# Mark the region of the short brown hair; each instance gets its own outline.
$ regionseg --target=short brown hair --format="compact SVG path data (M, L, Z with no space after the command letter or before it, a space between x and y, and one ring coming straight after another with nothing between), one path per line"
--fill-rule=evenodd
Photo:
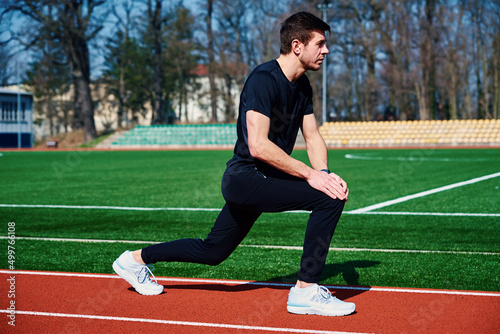
M311 40L311 31L322 31L320 32L330 31L330 26L322 20L310 13L306 12L299 12L294 14L288 18L282 23L280 31L280 39L281 43L280 50L280 54L287 54L291 52L292 42L295 38L305 45Z

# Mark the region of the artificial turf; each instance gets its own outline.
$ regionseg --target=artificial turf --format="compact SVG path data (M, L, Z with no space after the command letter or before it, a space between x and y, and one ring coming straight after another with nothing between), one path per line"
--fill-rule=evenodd
M393 253L370 251L330 251L321 283L377 286L389 286L499 291L500 220L498 206L500 202L499 177L385 207L381 211L399 212L395 215L349 214L351 210L498 172L500 164L500 151L491 149L420 149L416 150L329 150L330 169L343 177L350 187L350 197L333 239L332 247L457 252L476 252L481 254L447 253ZM221 208L224 202L220 190L220 182L230 151L56 151L52 152L3 152L0 158L0 173L2 180L0 191L0 204L107 206L138 208ZM126 244L118 243L28 240L21 237L66 238L158 242L188 237L205 238L217 216L217 211L142 211L93 208L33 208L0 206L0 235L8 236L8 222L15 222L16 250L15 269L111 273L111 263L123 250L144 247L147 243ZM307 213L262 214L241 246L222 264L215 267L192 264L170 263L157 263L155 273L160 276L203 277L250 280L293 281L300 261L301 250L255 248L243 247L252 245L301 246L307 219ZM494 214L490 216L439 216L402 214L406 212ZM307 162L306 151L295 151L293 156ZM7 239L0 239L0 246L7 250ZM6 256L0 267L8 269Z

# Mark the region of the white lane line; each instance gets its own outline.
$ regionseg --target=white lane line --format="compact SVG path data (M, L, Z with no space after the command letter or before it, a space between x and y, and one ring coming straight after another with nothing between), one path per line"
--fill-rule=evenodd
M440 192L475 183L493 178L500 177L500 172L484 176L461 182L456 183L422 192L402 197L392 200L380 203L362 208L350 211L351 214L361 213L370 211L382 208L388 206L400 203L414 199L426 196Z
M302 329L271 327L257 326L237 325L218 323L191 322L187 321L179 321L158 319L136 318L126 317L104 316L97 315L77 314L30 311L24 311L16 310L14 314L38 316L86 319L116 321L131 322L152 323L168 325L175 325L199 327L203 327L220 328L242 330L267 331L289 333L308 333L331 334L367 334L365 333L345 332ZM1 313L10 313L10 310L0 310Z
M332 247L328 250L335 251L360 252L373 252L396 253L425 253L448 254L484 255L500 255L500 253L490 252L457 251L429 250L416 250L394 249L381 249L359 248L340 248ZM158 241L123 240L92 239L61 238L33 237L22 237L16 236L15 239L18 240L46 241L65 242L92 243L110 243L133 244L157 244L162 242ZM267 245L239 245L239 247L275 249L292 250L302 250L302 246L289 246ZM0 236L0 239L12 239L6 236Z
M67 205L46 205L24 204L0 204L0 208L38 208L61 209L69 209L112 210L135 211L180 211L203 212L219 212L221 208L204 208L170 207L131 207L109 206L89 206ZM387 215L411 215L434 216L457 216L480 217L500 217L500 214L494 213L452 213L430 212L382 212L360 211L362 209L356 209L349 211L344 211L343 214L364 214L368 215L372 214ZM293 211L286 211L282 213L301 213L308 214L312 211L300 210L295 210Z
M439 294L452 295L482 296L491 297L500 297L500 292L474 291L443 290L425 289L400 288L380 287L347 286L331 285L325 285L326 288L337 290L350 290L363 291L384 292L407 293ZM191 283L205 283L227 285L240 285L242 284L269 287L291 287L295 285L294 283L286 283L264 282L218 279L181 278L162 277L156 277L157 281ZM118 275L102 274L73 273L63 272L28 271L20 270L15 271L0 269L0 274L17 275L30 275L45 276L68 277L97 278L101 278L122 279Z

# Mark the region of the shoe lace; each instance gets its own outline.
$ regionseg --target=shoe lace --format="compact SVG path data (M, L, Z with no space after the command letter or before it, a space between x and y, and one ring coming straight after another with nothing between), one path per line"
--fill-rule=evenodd
M328 303L329 299L335 299L335 298L327 288L323 286L318 286L317 295L317 299L322 303Z
M154 270L154 266L152 265L144 265L137 274L137 278L139 283L141 284L145 282L147 280L148 282L152 282L152 281L150 277L151 275L157 284L157 281L153 273L152 274L152 270Z

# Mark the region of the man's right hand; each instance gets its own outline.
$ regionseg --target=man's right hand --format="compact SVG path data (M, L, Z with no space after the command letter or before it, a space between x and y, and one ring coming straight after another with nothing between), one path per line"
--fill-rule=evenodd
M349 192L345 181L339 176L334 173L328 174L324 172L312 169L310 174L308 178L306 179L310 186L326 194L332 198L347 201Z

